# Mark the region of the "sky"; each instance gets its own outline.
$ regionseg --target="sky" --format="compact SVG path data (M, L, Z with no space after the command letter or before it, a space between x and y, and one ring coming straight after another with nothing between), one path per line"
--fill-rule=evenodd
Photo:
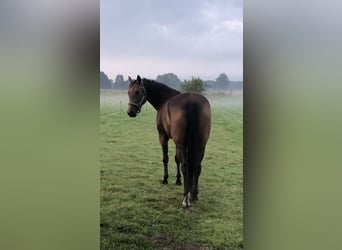
M100 0L100 70L106 73L114 81L117 74L122 74L125 80L130 76L135 78L137 74L143 77L154 79L161 74L174 73L182 80L189 79L193 76L199 77L203 80L214 80L224 71L230 80L236 81L243 80L243 20L242 1L235 0L134 0Z

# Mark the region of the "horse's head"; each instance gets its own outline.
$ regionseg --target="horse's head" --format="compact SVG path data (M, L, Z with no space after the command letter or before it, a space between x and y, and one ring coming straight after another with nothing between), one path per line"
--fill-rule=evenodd
M129 79L128 98L129 96L128 108L127 112L130 117L135 117L140 111L142 106L146 101L146 93L142 78L138 75L136 80L132 80L130 76Z

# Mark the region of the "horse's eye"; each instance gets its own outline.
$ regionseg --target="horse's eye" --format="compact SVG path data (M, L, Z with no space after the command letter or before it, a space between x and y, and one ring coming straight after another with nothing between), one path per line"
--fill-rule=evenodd
M135 92L135 95L138 95L139 93L139 91L137 89Z

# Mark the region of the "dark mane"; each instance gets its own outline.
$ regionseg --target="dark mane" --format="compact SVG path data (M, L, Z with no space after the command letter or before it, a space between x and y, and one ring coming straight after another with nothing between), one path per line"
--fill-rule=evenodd
M181 93L180 92L172 88L171 88L164 84L156 81L143 78L143 83L146 90L147 98L148 100L151 104L156 110L160 110L159 109L165 101L172 97L177 95Z
M165 84L158 82L157 81L144 78L143 79L144 85L145 83L152 84L153 84L155 88L157 88L161 91L165 91L170 92L170 91L176 94L179 94L180 92L170 87Z

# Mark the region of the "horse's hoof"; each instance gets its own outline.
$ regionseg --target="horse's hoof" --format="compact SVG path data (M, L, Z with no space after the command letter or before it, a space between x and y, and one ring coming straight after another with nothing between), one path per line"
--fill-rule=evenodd
M190 206L190 204L187 204L187 203L183 201L182 206L184 209L191 207Z
M190 201L197 201L198 200L198 196L196 195L190 195L190 199L189 197Z
M190 197L190 200L193 201L191 202L198 201L198 197L193 197L195 198Z
M181 181L180 180L176 180L176 185L182 185Z
M186 204L186 202L184 202L183 201L182 206L184 209L189 208L190 208L190 203Z
M168 182L167 180L162 180L161 183L165 185L169 183Z
M188 208L192 205L190 205L190 200L188 198L184 198L183 202L182 203L182 207L184 208Z

